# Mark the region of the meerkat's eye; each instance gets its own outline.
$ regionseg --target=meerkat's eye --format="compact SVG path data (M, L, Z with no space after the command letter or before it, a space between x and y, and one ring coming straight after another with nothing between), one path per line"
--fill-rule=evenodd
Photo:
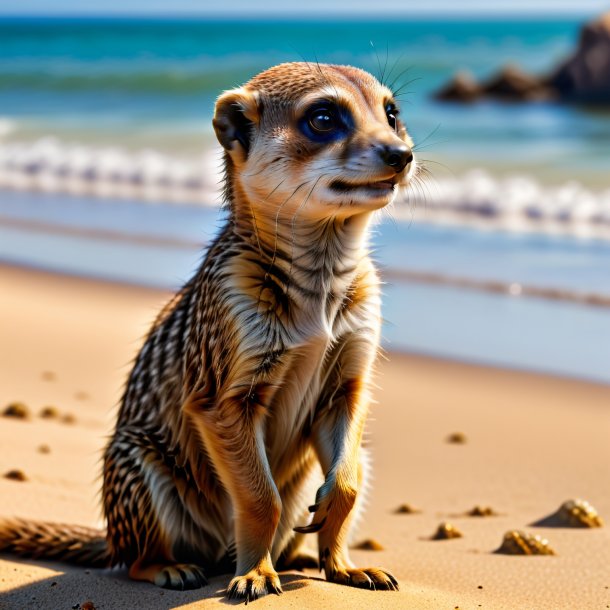
M332 142L342 138L346 136L349 130L353 128L353 120L351 114L346 108L329 100L321 99L311 104L303 113L298 120L297 124L301 132L308 138L314 142L321 144Z
M397 126L397 118L399 111L397 107L392 103L388 103L385 108L386 116L389 124L392 129L396 130Z
M339 124L335 113L331 107L318 107L310 112L308 116L308 123L314 132L323 133L327 133L337 128Z

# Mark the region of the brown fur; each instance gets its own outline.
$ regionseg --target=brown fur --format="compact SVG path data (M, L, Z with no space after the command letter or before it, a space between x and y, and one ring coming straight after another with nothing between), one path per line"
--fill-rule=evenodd
M219 97L213 125L225 149L227 221L194 277L160 314L137 358L126 387L115 431L104 453L103 502L107 523L106 546L91 535L65 534L63 549L74 541L96 553L97 563L127 564L131 577L173 588L194 588L205 584L205 575L235 567L236 573L227 594L251 600L264 593L282 591L274 564L280 560L284 566L307 564L301 549L306 534L317 532L320 566L330 581L361 587L395 589L398 583L390 573L378 568L355 569L348 556L347 539L368 466L361 442L368 410L370 378L378 347L380 322L379 282L367 251L368 226L373 212L391 202L393 189L374 191L362 184L390 180L405 184L414 164L398 173L379 159L379 147L411 144L402 122L391 128L385 108L392 94L369 74L354 68L300 63L279 65L253 78L247 85ZM299 125L312 103L320 98L343 109L353 123L341 137L328 142L309 137ZM44 549L27 538L38 526L12 522L0 529L0 546L26 554L46 555ZM67 560L93 560L67 551L58 555ZM312 522L305 525L316 488ZM336 180L359 187L338 190Z

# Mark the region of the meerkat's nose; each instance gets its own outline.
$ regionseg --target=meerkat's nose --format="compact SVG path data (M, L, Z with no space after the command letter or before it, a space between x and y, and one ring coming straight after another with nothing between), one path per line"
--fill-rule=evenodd
M397 145L389 145L385 144L379 149L379 153L385 164L393 168L399 174L413 159L412 149L405 144Z

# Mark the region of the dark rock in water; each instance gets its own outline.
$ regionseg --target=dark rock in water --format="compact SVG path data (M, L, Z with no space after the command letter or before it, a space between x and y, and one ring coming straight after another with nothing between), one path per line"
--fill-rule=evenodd
M500 72L483 85L483 94L510 101L537 100L552 97L552 91L547 87L538 78L523 72L520 68L510 65L504 67Z
M445 101L470 102L480 98L482 94L481 88L470 73L466 72L460 72L455 75L451 81L437 92L434 96L437 99Z
M437 100L448 101L471 102L483 98L501 99L507 101L533 101L553 99L564 102L598 104L610 105L610 11L601 17L585 25L581 31L578 47L572 56L563 63L549 75L540 77L527 74L515 66L506 66L498 74L481 84L477 83L470 74L462 72L455 75L451 81L433 95Z
M547 81L549 85L557 90L561 98L571 101L594 103L610 103L610 11L598 19L585 25L581 31L579 43L576 52L553 73Z

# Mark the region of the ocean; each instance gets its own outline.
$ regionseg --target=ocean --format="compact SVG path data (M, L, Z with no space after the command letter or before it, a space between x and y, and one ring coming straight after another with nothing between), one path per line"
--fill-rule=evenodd
M0 19L0 260L59 271L171 288L188 278L222 220L218 188L220 155L210 126L214 100L221 91L238 85L268 66L285 61L349 63L373 72L397 89L404 119L416 143L416 154L432 174L425 185L398 201L390 212L381 215L372 240L385 282L384 341L390 348L610 382L610 111L550 103L516 104L486 102L468 106L437 103L431 95L457 71L467 69L482 80L510 62L532 73L546 74L575 47L581 19L388 20L250 21L166 19Z

